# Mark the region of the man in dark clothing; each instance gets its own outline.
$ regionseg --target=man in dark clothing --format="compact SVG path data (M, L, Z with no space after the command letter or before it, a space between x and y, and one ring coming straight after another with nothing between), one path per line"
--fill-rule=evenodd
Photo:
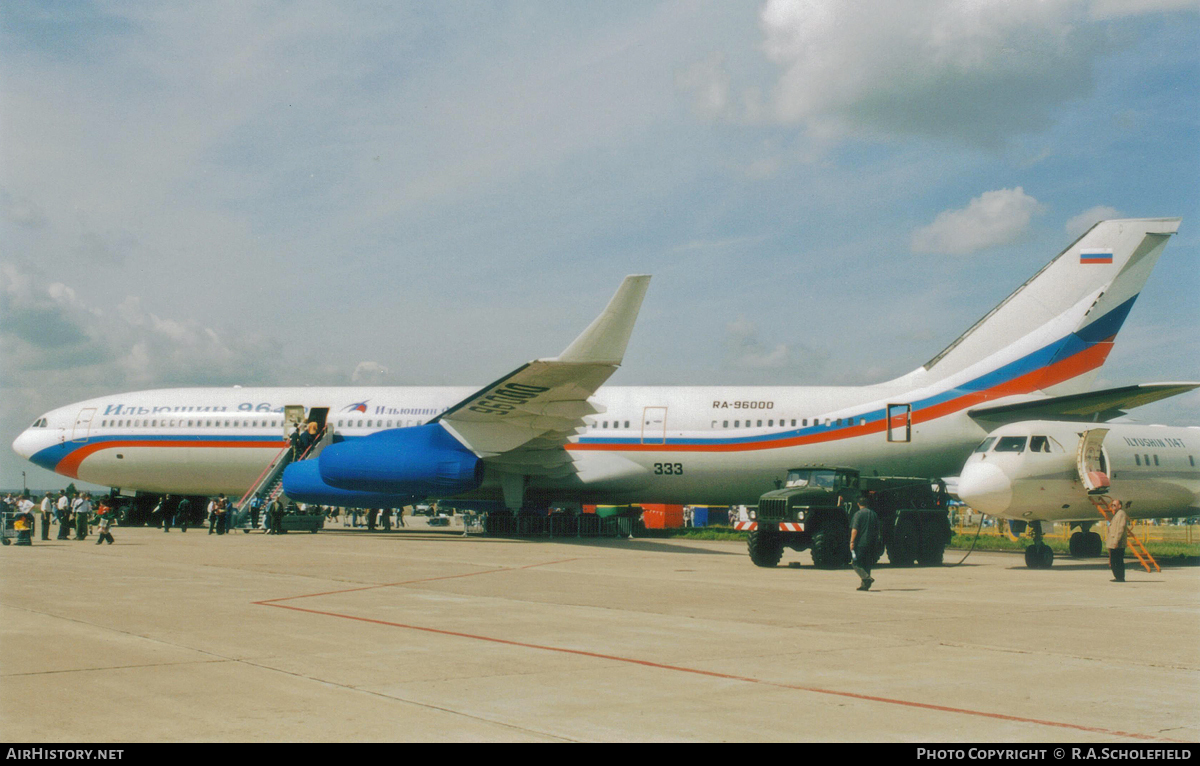
M152 514L158 517L156 522L160 523L164 533L169 533L171 525L172 518L169 506L172 497L168 494L165 494L153 510Z
M866 498L860 496L858 500L858 508L851 520L850 547L853 568L860 577L862 582L858 590L869 590L874 581L870 574L874 553L878 544L880 524L877 514L868 506Z
M269 505L268 510L269 529L267 534L276 535L283 534L282 523L284 512L284 506L280 500L276 499Z
M188 499L185 497L181 499L175 512L175 520L180 526L182 532L186 533L188 526L188 518L190 514L190 509L191 505Z

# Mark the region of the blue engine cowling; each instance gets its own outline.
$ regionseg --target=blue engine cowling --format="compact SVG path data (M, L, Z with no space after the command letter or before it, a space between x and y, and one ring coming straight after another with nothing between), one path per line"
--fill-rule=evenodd
M288 498L299 503L334 506L348 508L396 508L411 504L423 498L417 496L387 493L354 491L333 487L321 480L316 459L291 464L286 467L283 476L283 491Z
M484 467L479 458L436 422L424 425L399 429L391 429L330 445L323 450L317 460L320 477L330 486L355 491L378 492L419 496L448 496L472 490L481 484Z

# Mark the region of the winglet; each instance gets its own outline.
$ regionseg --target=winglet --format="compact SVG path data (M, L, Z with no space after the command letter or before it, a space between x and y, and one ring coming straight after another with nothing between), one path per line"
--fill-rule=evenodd
M573 363L595 363L620 365L632 332L639 310L650 280L650 275L629 275L624 280L602 313L557 357L555 361Z

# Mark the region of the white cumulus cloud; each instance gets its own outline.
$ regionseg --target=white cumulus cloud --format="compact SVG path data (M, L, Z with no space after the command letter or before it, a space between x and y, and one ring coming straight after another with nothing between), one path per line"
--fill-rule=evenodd
M1106 50L1104 25L1091 19L1082 0L896 0L886 3L860 3L837 0L768 0L760 14L764 53L782 70L775 88L773 108L777 120L805 125L814 134L844 133L855 129L952 137L974 144L995 144L1011 134L1045 128L1056 106L1088 94L1093 88L1093 60Z
M1089 209L1068 220L1065 226L1066 233L1073 239L1077 238L1086 232L1091 226L1100 221L1122 217L1120 212L1109 206L1100 205Z
M1021 187L986 192L970 201L966 208L940 212L930 225L914 230L911 247L914 252L964 255L1014 241L1027 229L1032 217L1040 209L1037 200L1024 192Z

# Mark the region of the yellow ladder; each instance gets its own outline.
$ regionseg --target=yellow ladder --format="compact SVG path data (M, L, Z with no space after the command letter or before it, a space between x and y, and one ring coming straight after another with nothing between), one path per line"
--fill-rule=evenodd
M1146 572L1156 571L1162 572L1157 563L1134 532L1130 530L1128 536L1130 543L1130 548ZM1104 495L1089 495L1090 500L1107 522L1111 523L1111 516L1119 506L1117 502Z

